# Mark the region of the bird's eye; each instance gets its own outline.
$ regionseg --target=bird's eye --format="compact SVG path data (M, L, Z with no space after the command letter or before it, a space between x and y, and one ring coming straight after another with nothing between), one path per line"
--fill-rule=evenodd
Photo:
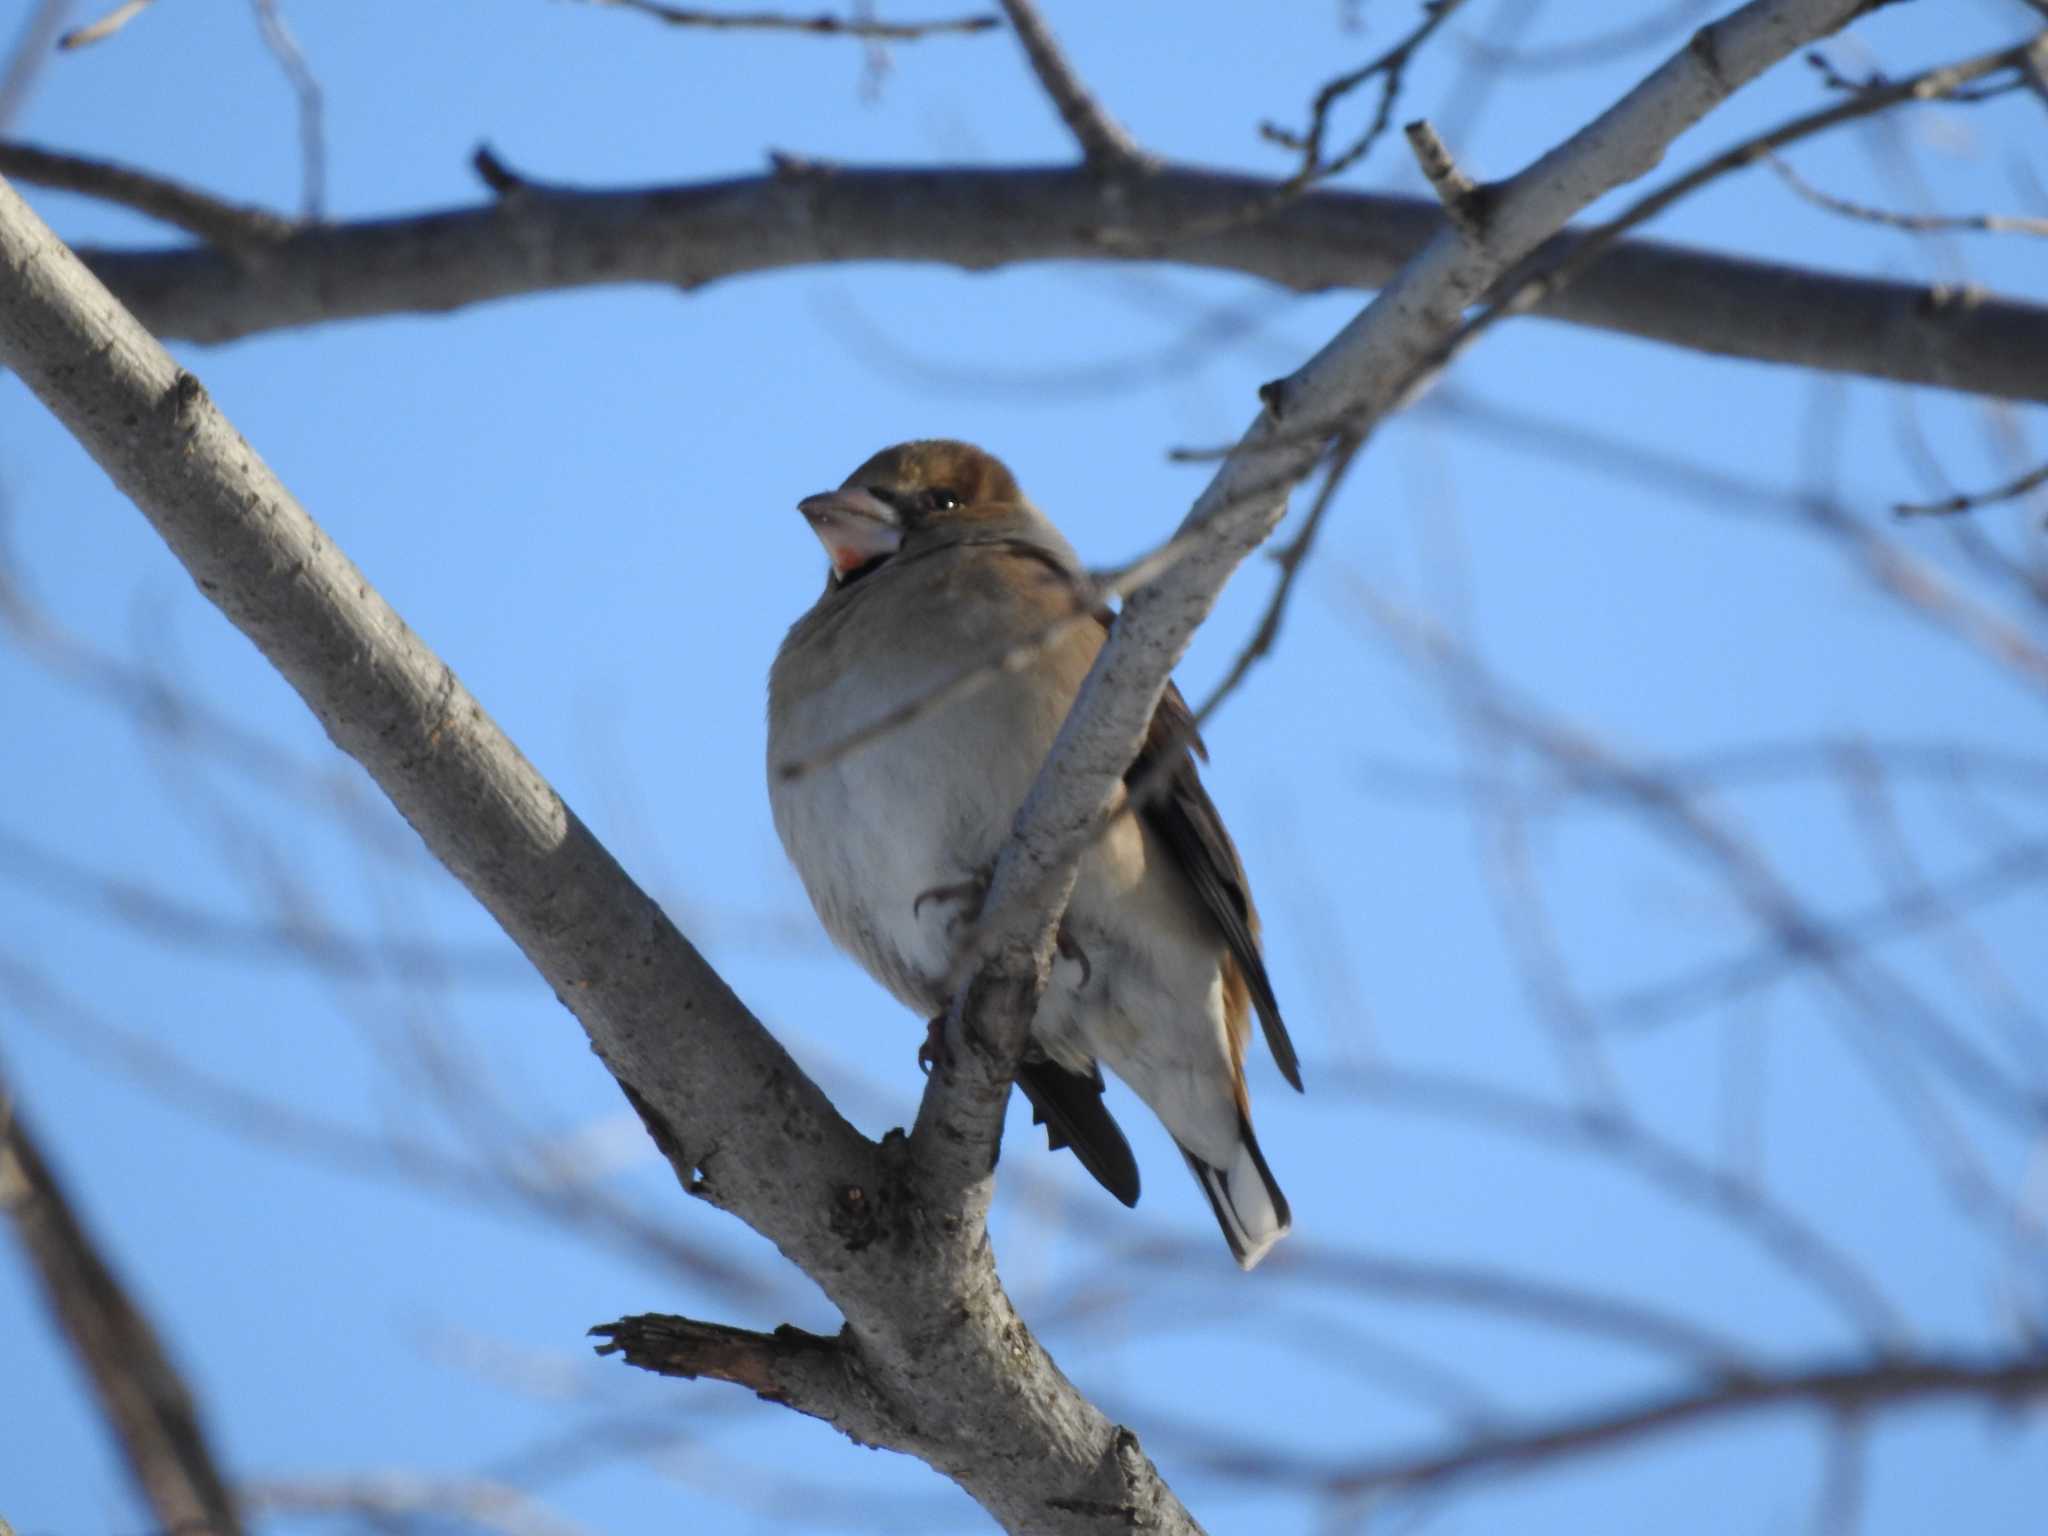
M926 500L928 509L935 511L948 511L956 509L963 504L962 498L952 490L940 488L928 492Z

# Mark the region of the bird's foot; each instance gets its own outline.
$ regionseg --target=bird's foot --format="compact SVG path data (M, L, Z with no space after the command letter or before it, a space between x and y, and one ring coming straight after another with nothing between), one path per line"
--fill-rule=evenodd
M966 903L969 916L977 916L988 887L989 875L983 874L951 884L935 886L920 892L913 901L912 916L916 919L927 901Z

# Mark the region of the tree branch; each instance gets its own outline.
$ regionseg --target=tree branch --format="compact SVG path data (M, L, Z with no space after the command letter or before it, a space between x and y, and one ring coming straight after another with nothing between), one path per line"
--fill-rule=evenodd
M1167 261L1255 276L1296 291L1380 287L1420 250L1443 223L1434 200L1323 190L1283 202L1256 224L1241 219L1243 208L1279 190L1272 180L1166 166L1123 182L1116 202L1104 203L1099 176L1083 168L871 170L845 168L631 191L570 191L539 181L490 206L303 229L252 265L218 252L178 249L81 252L94 271L156 334L212 342L343 319L399 313L433 313L530 293L643 281L689 290L724 277L816 265L877 260L919 261L981 271L1016 263L1056 260ZM1834 274L1635 240L1619 243L1534 313L1703 352L2048 403L2048 308L1959 289ZM1535 254L1544 265L1567 254L1579 237L1569 232Z
M258 207L227 202L173 180L110 162L60 153L22 142L0 142L0 173L24 182L77 193L124 206L189 232L222 249L243 254L275 245L299 227L294 221Z
M765 11L722 12L662 3L658 0L586 0L590 4L633 11L671 26L713 30L783 31L823 36L841 36L880 42L914 41L945 34L970 34L993 29L1001 23L993 15L975 15L907 23L890 23L864 16L843 17L827 13L804 15Z
M2048 1353L2035 1351L2008 1358L1977 1361L1935 1358L1883 1360L1795 1373L1734 1376L1689 1392L1561 1422L1542 1429L1480 1437L1437 1455L1386 1458L1354 1464L1327 1477L1331 1491L1355 1494L1375 1489L1436 1487L1472 1474L1520 1468L1573 1455L1607 1449L1687 1424L1785 1406L1805 1406L1843 1417L1950 1396L1996 1405L2014 1405L2048 1395Z
M1146 165L1147 159L1127 130L1111 116L1077 74L1033 0L1000 0L1034 73L1061 118L1080 146L1086 163L1098 172L1130 169Z
M1012 1530L1096 1533L1147 1520L1166 1533L1196 1528L1141 1452L1060 1374L1003 1294L980 1223L912 1198L897 1141L878 1147L857 1133L503 735L475 700L337 550L188 374L120 307L6 184L0 182L0 359L40 397L148 517L203 590L291 682L337 744L362 763L435 854L491 912L575 1015L687 1189L765 1234L839 1306L868 1383L929 1430L913 1447Z
M102 1256L37 1147L4 1081L0 1081L0 1205L6 1208L54 1318L91 1381L109 1427L137 1488L169 1534L193 1536L238 1536L242 1524L214 1460L193 1397L151 1325Z
M1021 1053L1081 852L1122 805L1122 778L1137 755L1170 674L1231 573L1282 517L1287 497L1339 434L1364 436L1431 365L1477 299L1595 198L1655 167L1671 140L1766 67L1854 19L1862 0L1756 0L1710 28L1605 113L1515 177L1488 190L1484 229L1446 228L1336 337L1294 375L1262 387L1263 410L1184 519L1176 538L1195 547L1126 602L1017 818L1015 830L997 862L976 933L973 981L957 994L947 1021L948 1065L931 1075L913 1133L918 1172L929 1199L941 1208L984 1205L1014 1066Z
M599 1355L619 1354L627 1364L659 1374L690 1379L710 1379L745 1387L760 1397L826 1421L860 1445L899 1449L923 1439L913 1425L890 1412L878 1393L862 1379L858 1359L841 1338L821 1336L787 1325L764 1333L670 1315L643 1314L592 1328L589 1333L606 1341L596 1348Z

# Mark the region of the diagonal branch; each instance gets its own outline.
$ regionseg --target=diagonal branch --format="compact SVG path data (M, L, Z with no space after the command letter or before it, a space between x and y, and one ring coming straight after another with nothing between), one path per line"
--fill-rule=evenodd
M1078 75L1033 0L1000 0L1036 77L1081 148L1087 165L1098 171L1127 170L1145 165L1147 158L1126 129L1111 116Z
M236 1536L243 1527L213 1457L193 1397L148 1320L102 1256L26 1127L4 1081L0 1081L0 1205L9 1215L53 1315L88 1376L135 1484L167 1532Z
M124 206L184 230L229 252L248 253L277 244L298 229L296 222L255 206L231 203L181 183L115 163L55 152L28 143L0 141L0 173L21 181L77 193Z
M1708 29L1614 106L1514 178L1488 189L1483 228L1446 227L1346 328L1295 374L1261 388L1264 409L1185 518L1178 536L1199 542L1172 568L1130 597L1043 766L994 871L978 932L978 970L949 1013L950 1067L932 1074L912 1136L919 1170L935 1204L984 1203L1008 1094L1081 852L1120 803L1122 777L1136 757L1171 672L1234 569L1279 521L1289 493L1319 462L1333 436L1368 433L1457 332L1467 307L1596 198L1654 168L1674 138L1764 69L1855 18L1862 0L1756 0Z
M0 360L39 396L145 514L204 591L295 687L338 745L361 762L432 850L487 908L574 1013L688 1191L744 1220L815 1280L840 1310L867 1383L910 1418L934 1400L948 1405L945 1420L902 1448L924 1457L1012 1529L1082 1534L1147 1522L1169 1534L1196 1527L1133 1440L1076 1391L1034 1339L1003 1292L978 1221L917 1201L906 1185L899 1138L878 1147L858 1134L513 746L445 664L432 654L315 524L186 372L125 312L7 185L0 182Z

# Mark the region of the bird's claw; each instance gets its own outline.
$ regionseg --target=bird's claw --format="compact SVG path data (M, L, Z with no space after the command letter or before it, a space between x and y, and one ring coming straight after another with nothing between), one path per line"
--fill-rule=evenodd
M1060 957L1078 964L1082 973L1079 989L1085 989L1092 978L1092 966L1085 951L1073 936L1063 920L1055 934L1056 954Z
M946 1065L950 1060L950 1049L945 1036L945 1015L941 1014L928 1021L927 1033L917 1052L917 1061L922 1071L928 1076L936 1065Z
M986 891L987 880L977 877L947 885L934 886L918 894L913 901L912 915L914 920L919 916L922 906L929 900L949 902L954 901L971 901L977 909Z

